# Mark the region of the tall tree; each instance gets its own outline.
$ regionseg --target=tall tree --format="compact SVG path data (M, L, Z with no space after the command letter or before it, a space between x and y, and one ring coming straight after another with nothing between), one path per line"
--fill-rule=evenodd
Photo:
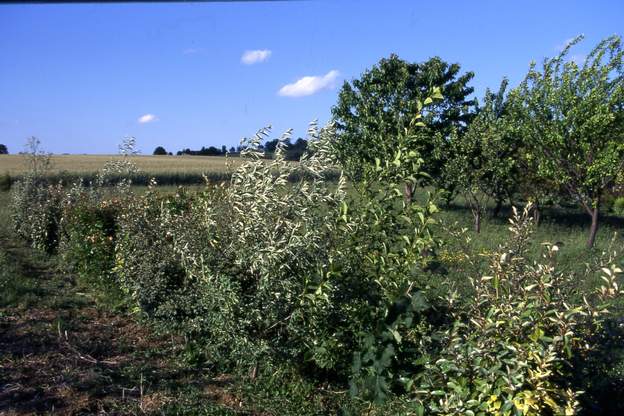
M540 175L562 186L574 200L578 202L591 218L591 223L587 246L593 247L598 229L601 198L606 190L613 185L624 168L624 80L623 53L620 37L614 36L602 41L588 54L583 63L579 64L569 57L570 49L583 38L578 36L556 57L544 60L541 71L533 63L525 79L517 89L518 106L522 111L527 145L531 146Z
M438 148L446 146L452 129L462 133L474 115L475 100L467 98L474 91L468 84L474 75L471 71L460 75L460 64L449 64L436 57L422 63L409 63L393 54L363 73L360 78L343 84L337 103L332 109L338 135L335 146L338 156L348 173L355 179L360 179L367 169L375 163L376 158L386 158L394 154L399 138L412 123L415 115L422 111L422 120L427 127L418 129L410 143L412 151L416 151L424 160L423 170L434 177L441 171L446 153ZM426 108L421 108L419 103L427 104ZM432 93L435 87L439 88L438 93ZM438 98L427 102L427 97Z
M153 153L153 155L167 155L167 152L165 148L161 146L157 146L159 147L156 147Z
M8 149L6 145L2 144L0 144L0 154L8 154Z

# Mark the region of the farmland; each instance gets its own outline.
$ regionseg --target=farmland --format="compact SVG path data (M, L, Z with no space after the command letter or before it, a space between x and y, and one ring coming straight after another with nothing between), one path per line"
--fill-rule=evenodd
M130 158L133 163L142 171L152 174L180 173L189 174L216 173L223 173L227 170L225 157L201 156L155 156L149 155L141 156L137 155ZM74 174L82 174L95 172L102 168L106 162L119 159L121 156L111 155L52 155L50 174L68 172ZM6 173L17 176L27 172L27 167L23 155L0 155L0 173ZM229 158L229 163L236 167L240 162L238 158Z

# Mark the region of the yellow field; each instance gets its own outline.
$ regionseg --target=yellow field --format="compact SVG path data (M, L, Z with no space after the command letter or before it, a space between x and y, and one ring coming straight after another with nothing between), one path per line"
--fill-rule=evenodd
M213 156L164 156L140 155L131 157L131 160L135 162L142 171L155 174L162 173L193 173L226 172L226 158ZM90 173L97 171L108 161L120 157L108 155L53 155L51 172ZM7 173L11 175L22 175L26 170L24 155L0 155L0 174ZM241 163L241 159L233 157L229 159L234 168Z

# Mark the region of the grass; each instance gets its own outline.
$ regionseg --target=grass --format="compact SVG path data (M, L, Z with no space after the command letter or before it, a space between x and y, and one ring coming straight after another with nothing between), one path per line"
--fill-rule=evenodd
M528 254L532 260L539 260L543 253L545 242L556 243L559 247L557 258L558 270L575 275L579 284L576 290L580 295L584 292L593 291L600 283L600 261L616 248L620 252L618 261L624 266L624 234L624 218L605 211L601 215L600 226L594 247L590 250L586 246L590 223L590 217L577 207L551 207L542 210L539 226L534 227L531 243ZM510 237L508 220L512 214L511 207L504 207L499 216L495 218L491 215L492 210L483 218L480 233L474 231L473 218L469 209L462 202L459 198L448 207L441 203L441 211L438 218L439 223L434 229L434 234L444 242L438 253L445 259L453 259L443 264L445 270L453 279L461 284L467 282L467 277L478 276L483 272L489 261L487 255L496 251L498 247L505 244ZM469 265L459 260L457 255L465 250L482 256L471 256L480 259L475 265ZM463 243L449 233L450 229L456 231L465 229L464 237L471 239L469 243Z

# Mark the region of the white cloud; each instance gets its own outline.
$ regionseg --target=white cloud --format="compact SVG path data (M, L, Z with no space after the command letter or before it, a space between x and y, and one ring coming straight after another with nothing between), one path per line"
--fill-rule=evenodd
M244 52L241 58L241 62L247 65L251 65L257 63L265 61L272 55L272 51L267 49L260 50L248 50Z
M158 118L153 114L148 114L150 113L143 115L137 119L138 123L143 124L153 122L158 120Z
M326 74L322 76L305 76L293 83L285 85L278 91L278 94L282 96L293 97L298 97L311 95L325 89L330 89L334 87L336 79L339 75L339 71L335 70L331 70Z

